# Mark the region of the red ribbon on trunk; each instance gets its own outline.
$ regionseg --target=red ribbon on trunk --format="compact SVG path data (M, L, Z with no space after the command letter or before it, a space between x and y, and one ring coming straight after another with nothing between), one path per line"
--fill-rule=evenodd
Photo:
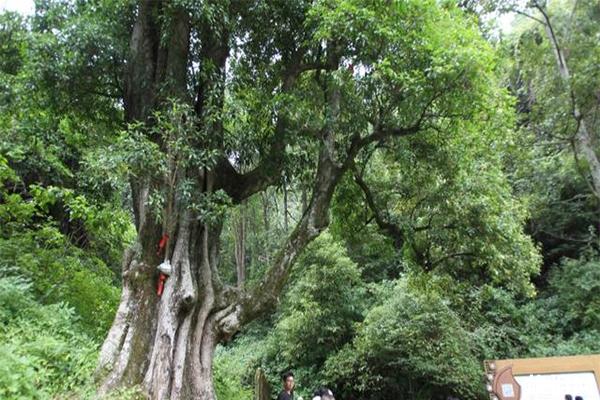
M164 250L169 239L169 235L166 233L164 234L163 234L158 244L157 256L161 256L160 255Z
M159 276L159 278L157 290L157 295L160 297L162 295L164 288L164 284L167 278L167 275L166 275L161 272Z

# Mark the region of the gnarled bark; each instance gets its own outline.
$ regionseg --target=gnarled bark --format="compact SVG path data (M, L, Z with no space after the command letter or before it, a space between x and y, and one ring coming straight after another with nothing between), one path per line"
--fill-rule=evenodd
M212 277L213 263L217 262L216 258L219 229L201 225L194 221L189 213L184 213L181 220L171 261L173 272L166 282L162 296L158 297L155 291L156 276L155 267L143 263L139 254L131 250L126 254L123 295L117 316L100 354L99 372L103 377L99 394L106 393L117 387L139 385L151 399L214 399L212 383L212 360L214 349L221 337L215 318L218 307L215 281ZM146 249L151 253L155 249Z
M220 227L203 225L188 211L180 213L171 262L173 269L172 275L168 278L162 296L158 297L154 290L157 279L155 247L142 248L139 244L124 256L123 292L117 316L101 352L98 370L101 380L100 395L119 387L139 385L151 399L215 399L212 381L212 359L216 345L238 331L240 327L275 305L292 266L302 249L328 225L328 209L334 189L345 170L334 165L324 147L321 153L313 196L305 213L259 286L248 291L223 286L218 279L217 270ZM213 185L210 181L206 186L207 190L212 190ZM212 175L209 171L206 179Z

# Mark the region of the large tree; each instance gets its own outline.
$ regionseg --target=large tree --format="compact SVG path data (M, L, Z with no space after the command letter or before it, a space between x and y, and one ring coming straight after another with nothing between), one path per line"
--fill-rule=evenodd
M573 2L549 2L533 1L522 4L509 1L494 4L519 13L513 31L502 44L507 52L506 63L509 86L518 99L518 124L521 129L521 148L529 153L526 158L528 162L514 166L513 183L518 193L527 194L532 212L527 231L542 246L545 266L535 284L545 286L552 266L563 257L579 258L583 249L598 249L598 192L600 171L598 157L597 134L599 130L600 103L597 89L600 85L600 75L596 60L600 55L596 38L600 33L598 21L600 14L600 5L594 1L582 0Z
M558 2L549 4L545 1L532 0L527 2L504 0L496 2L483 1L483 9L495 9L501 12L512 12L525 18L533 24L528 26L521 21L518 28L522 32L518 43L514 43L514 56L518 69L518 80L513 83L513 88L521 92L521 111L525 114L532 113L524 122L541 139L548 137L571 150L582 175L588 183L590 192L600 200L600 161L594 136L598 123L598 73L595 61L598 51L595 37L598 31L598 16L600 12L597 2L592 1ZM540 116L546 116L546 120L540 120Z
M441 6L435 1L342 0L338 1L208 1L202 2L142 0L137 4L130 40L123 97L126 120L130 127L111 151L127 161L138 240L123 256L123 292L116 318L101 351L98 370L102 394L119 387L139 385L151 399L213 399L212 362L215 347L275 305L299 253L328 226L328 208L337 184L361 154L385 147L388 142L407 135L442 135L448 131L461 133L461 121L473 121L484 127L495 107L497 95L491 51L480 38L476 26L452 5ZM290 181L301 180L310 188L305 209L258 284L230 286L219 277L219 240L228 209L256 194ZM173 268L162 295L157 297L158 264L166 257L156 247L164 234L170 235L165 252Z

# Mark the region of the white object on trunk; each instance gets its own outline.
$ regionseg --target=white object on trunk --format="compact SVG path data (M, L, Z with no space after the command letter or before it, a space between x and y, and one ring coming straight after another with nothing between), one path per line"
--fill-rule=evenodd
M168 259L164 261L157 267L159 271L168 276L170 276L172 272L172 267L170 262Z

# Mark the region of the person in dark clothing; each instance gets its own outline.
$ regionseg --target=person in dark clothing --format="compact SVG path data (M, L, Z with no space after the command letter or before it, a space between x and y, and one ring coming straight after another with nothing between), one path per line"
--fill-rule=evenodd
M295 384L294 380L294 376L292 372L287 372L282 375L283 389L277 398L277 400L294 400L294 395L293 391Z
M314 396L312 400L335 400L333 396L333 392L329 389L324 387L321 387L314 392L313 395Z

